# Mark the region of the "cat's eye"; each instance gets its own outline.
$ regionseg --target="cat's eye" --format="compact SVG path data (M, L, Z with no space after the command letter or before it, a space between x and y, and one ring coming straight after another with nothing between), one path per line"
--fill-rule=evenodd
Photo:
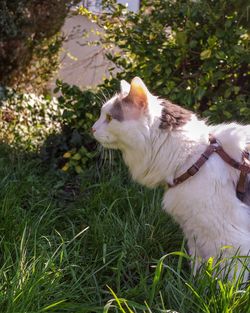
M112 119L112 116L110 114L106 114L106 119L107 123L110 123Z

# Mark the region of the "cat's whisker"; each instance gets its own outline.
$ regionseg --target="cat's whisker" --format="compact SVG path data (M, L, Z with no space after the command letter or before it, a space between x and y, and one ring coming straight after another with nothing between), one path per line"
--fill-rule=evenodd
M109 153L109 169L111 169L112 165L112 151L110 148Z
M100 155L100 167L103 167L105 163L106 155L106 149L104 149L104 148L101 144L99 145L98 146L98 151Z
M109 97L110 97L110 94L108 90L105 90L105 92L102 88L100 91L100 93L101 94L97 95L97 99L102 103L103 103L107 102Z
M100 103L105 103L107 99L103 91L101 91L101 94L99 94L96 96Z

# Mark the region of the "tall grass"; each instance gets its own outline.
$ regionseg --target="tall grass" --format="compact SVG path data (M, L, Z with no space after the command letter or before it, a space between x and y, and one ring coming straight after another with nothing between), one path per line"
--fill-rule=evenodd
M46 312L70 312L74 313L89 312L214 312L234 312L245 313L250 312L250 288L241 284L241 279L236 279L232 282L223 281L215 275L221 268L211 260L203 268L197 276L193 276L189 258L185 252L185 244L180 230L167 215L161 211L162 190L147 190L130 181L126 171L119 165L113 170L98 170L95 166L78 178L67 176L49 169L40 164L38 160L1 146L0 151L0 313Z

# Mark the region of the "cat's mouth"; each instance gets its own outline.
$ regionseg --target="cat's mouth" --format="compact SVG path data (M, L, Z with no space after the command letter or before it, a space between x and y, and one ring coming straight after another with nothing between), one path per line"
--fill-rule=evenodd
M117 142L115 140L111 140L106 136L97 136L97 134L94 134L95 139L105 148L112 149L117 149Z
M117 144L114 142L100 142L100 143L104 148L111 149L118 149Z
M100 138L98 139L96 138L99 143L105 148L110 149L117 149L117 143L115 141L111 141L101 140Z

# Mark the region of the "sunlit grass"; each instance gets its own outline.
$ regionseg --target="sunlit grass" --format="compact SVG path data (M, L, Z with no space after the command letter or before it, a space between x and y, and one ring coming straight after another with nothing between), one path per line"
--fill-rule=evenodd
M1 146L0 167L0 313L49 312L131 312L237 312L241 313L250 312L250 286L242 285L241 278L229 282L220 278L221 265L210 260L195 277L193 276L190 259L185 250L185 244L180 230L161 209L162 190L149 191L131 182L126 171L117 158L111 167L100 169L94 166L78 178L49 170L36 159L16 153Z

